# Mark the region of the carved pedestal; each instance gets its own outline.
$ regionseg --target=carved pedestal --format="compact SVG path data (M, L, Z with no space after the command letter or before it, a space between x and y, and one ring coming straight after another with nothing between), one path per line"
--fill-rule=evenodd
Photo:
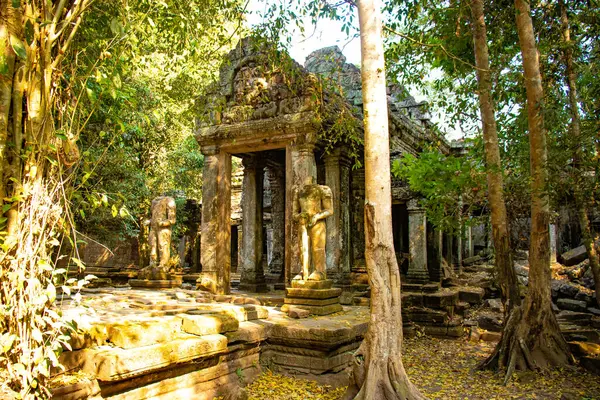
M292 280L292 287L286 289L286 296L284 300L284 304L281 308L283 312L287 312L290 306L292 306L304 309L315 315L327 315L344 310L340 303L341 288L333 288L333 280L327 280L316 281L308 280Z

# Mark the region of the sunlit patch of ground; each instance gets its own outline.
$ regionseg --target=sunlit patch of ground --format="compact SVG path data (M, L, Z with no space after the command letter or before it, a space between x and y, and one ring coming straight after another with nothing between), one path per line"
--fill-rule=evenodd
M346 388L339 388L335 389L329 386L320 385L312 381L291 378L280 375L267 370L254 382L246 388L250 400L304 400L308 399L331 400L340 399Z
M482 342L476 344L463 341L445 340L426 337L406 339L404 343L404 364L411 379L429 399L460 399L479 400L529 399L600 400L600 377L586 372L578 367L542 373L517 373L507 386L502 386L503 376L490 371L475 371L474 367L491 353L494 344ZM289 378L267 371L256 381L247 388L250 400L338 399L343 395L345 388L334 389L311 382Z

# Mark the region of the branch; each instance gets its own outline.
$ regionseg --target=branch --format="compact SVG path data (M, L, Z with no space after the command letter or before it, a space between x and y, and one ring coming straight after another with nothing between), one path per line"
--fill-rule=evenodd
M463 64L467 65L476 70L483 71L487 71L487 70L479 68L472 64L464 60L448 51L443 45L439 44L424 43L417 40L407 35L392 29L384 24L384 29L391 33L401 37L414 43L420 46L425 47L433 48L437 47L441 49L447 56ZM347 1L353 1L349 0Z

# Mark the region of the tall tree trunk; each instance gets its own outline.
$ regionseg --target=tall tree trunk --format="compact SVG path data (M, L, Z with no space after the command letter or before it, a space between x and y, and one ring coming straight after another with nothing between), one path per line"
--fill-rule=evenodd
M516 14L516 23L522 55L526 91L530 149L531 181L531 229L529 263L529 282L528 293L522 306L514 307L506 322L498 350L497 367L506 367L505 383L509 380L515 369L535 369L566 365L573 359L562 335L552 308L550 288L551 277L549 239L549 198L547 192L547 161L546 134L543 117L543 94L538 55L528 0L515 0Z
M486 26L484 16L483 0L472 0L471 7L474 49L479 87L479 99L485 149L485 157L487 170L488 200L490 205L493 242L494 241L496 266L502 293L502 301L506 304L506 309L509 314L514 306L521 305L521 299L515 271L512 258L507 214L503 191L503 178L497 131L492 93L492 84L488 50Z
M362 90L364 110L365 150L365 180L366 184L365 227L366 244L365 255L371 292L371 310L369 327L362 344L355 354L351 381L344 398L381 400L418 399L423 398L406 374L401 358L402 334L400 276L393 245L391 210L391 189L388 120L385 71L382 36L381 0L359 0L358 5L361 38Z
M566 4L562 0L560 1L561 11L561 22L563 33L563 38L565 47L564 58L566 69L566 79L569 92L569 101L571 117L570 130L573 146L573 170L574 186L573 190L578 217L584 244L585 245L594 279L596 296L597 303L600 305L600 262L598 253L596 250L593 237L591 232L586 203L584 198L583 189L584 184L581 163L581 137L580 116L577 97L576 72L573 63L573 54L569 23Z

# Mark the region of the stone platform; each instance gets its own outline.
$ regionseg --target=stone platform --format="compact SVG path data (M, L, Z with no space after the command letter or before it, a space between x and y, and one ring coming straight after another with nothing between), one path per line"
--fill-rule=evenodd
M358 347L366 331L369 315L368 308L348 307L332 316L294 320L275 308L261 305L259 299L242 295L216 296L201 292L172 289L154 291L139 289L93 289L84 291L81 306L68 301L61 305L65 318L76 320L80 331L71 338L71 351L65 351L60 358L68 375L77 376L77 383L59 385L52 390L56 399L171 399L179 398L212 399L219 396L242 397L242 387L253 380L265 366L283 373L338 385L347 384L348 375L345 370L350 365L352 352Z
M284 300L284 304L280 310L287 313L291 306L306 310L313 315L327 315L342 311L343 308L340 303L340 296L343 290L339 288L333 288L333 280L327 280L313 281L311 280L292 280L292 287L286 289L286 296Z

